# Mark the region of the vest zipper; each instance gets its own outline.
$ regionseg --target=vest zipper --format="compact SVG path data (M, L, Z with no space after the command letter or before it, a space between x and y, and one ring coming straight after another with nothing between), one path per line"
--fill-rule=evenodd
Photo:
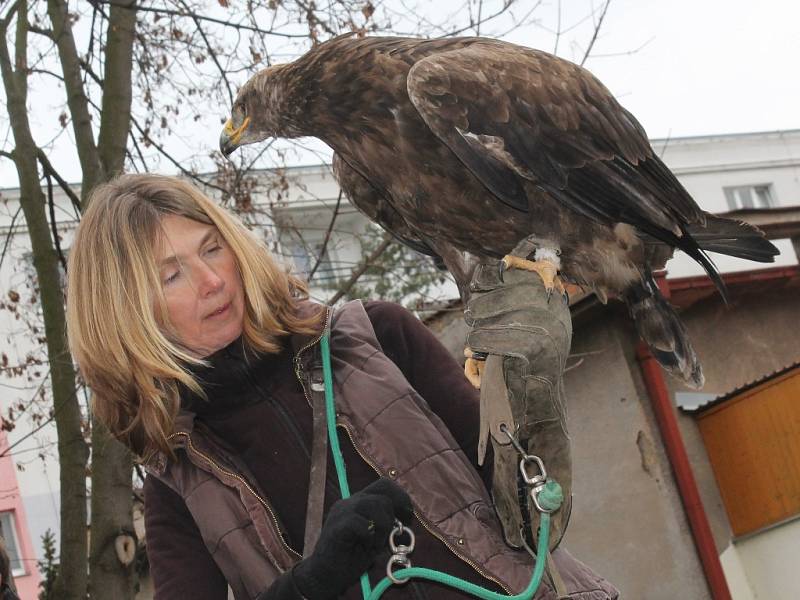
M201 457L208 463L226 475L234 478L240 481L253 496L259 501L269 514L272 520L280 542L284 547L288 551L299 559L303 557L289 546L283 537L280 527L274 512L268 502L261 497L250 485L245 479L238 475L225 469L212 459L195 447L189 434L185 432L176 432L168 437L169 440L177 436L182 436L186 438L190 450Z
M414 511L414 515L427 531L442 542L451 553L471 567L481 576L495 583L504 590L507 594L512 595L511 590L499 580L488 574L472 560L459 554L450 544L447 540L431 528L421 517L417 511ZM367 458L355 442L349 427L343 423L339 422L337 427L344 429L351 443L358 454L379 476L384 476L377 467L371 460Z
M332 312L330 308L326 307L326 315L324 325L322 331L319 336L309 342L296 353L294 358L295 372L297 378L300 384L309 407L313 407L312 402L308 394L302 378L300 362L302 354L311 347L320 342L325 332L328 328Z

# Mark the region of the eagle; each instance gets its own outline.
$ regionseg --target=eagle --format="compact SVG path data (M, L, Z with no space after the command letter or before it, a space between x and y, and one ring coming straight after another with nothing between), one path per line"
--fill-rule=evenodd
M653 150L642 126L587 69L548 53L499 40L477 37L422 39L342 35L318 45L293 62L272 66L258 73L241 87L220 138L220 150L227 156L239 146L273 138L317 137L334 150L333 170L342 189L356 207L406 245L445 264L465 298L476 264L494 261L539 272L548 290L563 289L558 277L595 293L604 303L610 296L625 301L639 333L663 366L695 389L703 385L702 370L683 325L656 285L653 272L662 269L677 247L701 264L725 298L725 287L708 251L770 263L779 252L754 226L704 212Z

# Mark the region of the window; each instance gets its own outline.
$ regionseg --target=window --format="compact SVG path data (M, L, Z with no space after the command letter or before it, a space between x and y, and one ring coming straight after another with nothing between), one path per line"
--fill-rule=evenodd
M773 197L771 184L760 184L756 185L751 185L728 187L723 188L730 210L735 210L753 208L769 208L775 205Z
M314 283L330 283L336 278L335 268L333 263L335 259L331 256L330 239L325 249L322 258L318 258L323 250L323 242L307 242L298 236L293 235L290 239L284 242L283 246L290 259L294 262L297 273L303 277L307 277L319 259L320 261L313 278Z
M26 574L21 557L20 548L16 532L14 513L10 511L0 513L0 536L2 536L5 542L6 548L10 561L12 576L17 577L22 576Z

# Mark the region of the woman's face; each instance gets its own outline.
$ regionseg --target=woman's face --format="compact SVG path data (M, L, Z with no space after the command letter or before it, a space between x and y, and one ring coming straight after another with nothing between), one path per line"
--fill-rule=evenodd
M169 318L175 328L180 342L198 357L205 357L226 346L240 336L243 328L244 308L244 296L240 273L233 253L215 226L201 223L181 216L167 215L161 219L162 238L156 250L160 276Z

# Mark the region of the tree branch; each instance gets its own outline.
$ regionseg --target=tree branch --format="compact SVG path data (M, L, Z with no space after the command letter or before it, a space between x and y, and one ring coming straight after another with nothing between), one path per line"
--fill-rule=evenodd
M13 17L16 11L17 11L22 0L17 0L10 6L5 16L0 19L0 31L5 35L8 25Z
M333 305L350 291L364 273L383 253L393 241L391 234L387 233L383 237L381 244L354 269L350 277L333 297L327 301L327 304Z
M309 283L312 280L314 275L318 269L325 255L332 231L340 209L343 192L340 187L335 208L324 237L323 242L314 265L308 274L306 278Z
M582 59L579 66L583 66L588 59L590 55L594 45L596 41L604 19L608 10L611 0L607 0L604 6L594 30L593 35Z
M67 273L67 262L60 244L60 238L58 232L55 211L55 206L52 181L51 175L46 171L45 176L47 184L47 192L48 204L53 241L65 274Z
M220 73L222 79L225 83L226 89L231 106L234 104L234 97L232 91L231 92L232 87L227 77L226 72L222 65L219 62L217 55L209 41L197 15L188 10L185 2L180 1L190 14L196 26L197 30L200 34L213 61Z
M29 32L37 34L43 36L51 40L54 40L53 30L40 27L30 24L29 27Z
M167 152L165 148L149 136L134 117L131 117L131 122L135 129L140 133L147 143L152 144L159 152L163 156L177 168L182 174L203 185L224 193L229 190L223 187L204 180L192 172L186 169L173 157Z
M477 24L479 26L495 19L508 11L509 8L514 4L515 0L506 0L498 11L488 16ZM476 24L471 24L469 25L446 33L437 37L440 38L451 37L459 35L464 32L474 28Z
M77 151L83 174L81 195L84 199L97 182L103 179L103 167L95 143L87 99L81 77L80 62L69 20L67 3L63 0L48 0L48 12L53 28L54 36L63 72L68 105L72 118L73 131L75 136Z
M82 208L80 200L70 186L53 167L43 150L39 147L37 150L37 157L45 173L51 175L57 182L61 188L69 198L80 215Z
M98 152L104 168L105 179L119 173L123 170L131 117L133 47L136 23L136 9L126 9L112 3L109 13L107 28L103 79L106 84L103 88L100 127L98 138Z
M13 235L15 223L23 207L20 205L15 213L12 218L6 238L3 246L2 253L0 253L0 267L1 269L6 255L9 244Z
M251 31L260 34L292 39L303 39L309 37L304 34L290 34L266 30L256 27L230 21L226 21L203 15L195 15L199 20L212 23L239 30ZM116 5L127 9L179 17L192 17L193 13L160 7L146 6L136 5L132 2L126 2L110 0L90 0L93 5L103 4L110 5Z

